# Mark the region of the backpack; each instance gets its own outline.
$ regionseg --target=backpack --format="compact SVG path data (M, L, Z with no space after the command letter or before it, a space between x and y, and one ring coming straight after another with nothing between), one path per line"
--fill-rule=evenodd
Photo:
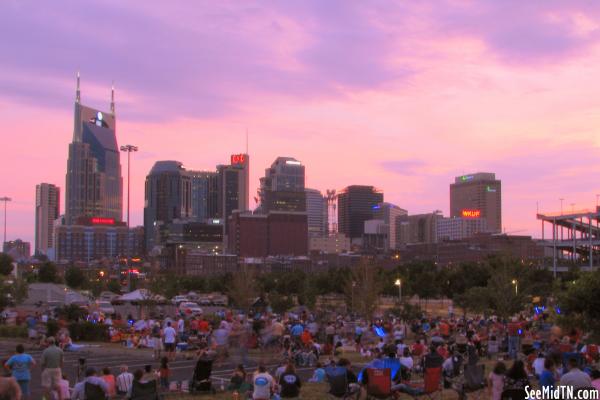
M106 398L104 391L101 386L87 382L85 384L85 399L88 400L105 400Z

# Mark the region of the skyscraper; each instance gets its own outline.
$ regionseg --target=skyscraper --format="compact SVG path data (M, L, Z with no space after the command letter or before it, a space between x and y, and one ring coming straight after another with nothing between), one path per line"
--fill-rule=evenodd
M290 157L278 157L269 168L265 169L265 176L260 179L260 187L259 191L260 203L260 213L266 213L273 211L283 211L302 212L306 211L305 176L305 168L300 161Z
M73 224L81 217L90 217L111 218L117 221L122 221L122 181L119 148L117 144L115 125L116 125L114 94L114 87L111 94L110 112L105 112L82 105L80 91L80 79L78 73L76 97L74 108L74 129L72 142L69 146L69 155L67 164L66 185L66 224Z
M320 237L328 235L328 209L327 198L323 196L319 190L306 188L305 190L306 198L306 208L308 223L308 231L309 237Z
M157 243L158 234L161 226L169 223L176 219L183 219L192 217L191 183L191 179L181 163L177 161L157 161L146 178L145 188L144 224L146 236L146 250L150 252Z
M494 173L480 173L457 176L454 183L450 185L450 217L475 218L485 218L487 227L490 232L502 232L501 187L501 181L496 179Z
M53 248L53 229L54 221L60 216L60 189L55 185L47 183L36 184L35 232L35 254L47 254L48 248Z
M213 219L218 217L217 213L218 205L218 176L217 172L211 171L188 171L191 181L191 198L192 218L197 221L202 222L206 221L208 219Z
M374 207L383 202L383 193L372 186L351 185L345 188L338 195L338 231L344 234L351 239L361 238L364 232L364 222L373 218L374 214Z
M234 210L245 211L249 210L249 158L248 154L236 154L231 156L231 164L227 165L217 165L217 188L218 194L217 217L222 219L227 227L226 222Z
M400 239L400 235L397 229L399 221L397 218L408 215L407 211L391 203L383 202L373 207L374 219L382 220L387 227L387 249L392 250L397 249Z

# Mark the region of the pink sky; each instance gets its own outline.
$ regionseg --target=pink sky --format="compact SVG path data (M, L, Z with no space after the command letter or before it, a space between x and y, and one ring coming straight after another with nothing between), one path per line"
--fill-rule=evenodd
M175 159L194 169L213 169L217 163L226 163L231 153L243 151L246 127L250 134L252 194L264 169L278 156L294 156L306 165L307 187L340 189L351 184L371 184L383 189L386 200L416 213L449 209L448 186L456 175L479 171L495 172L503 184L503 223L507 231L540 235L539 224L535 219L536 201L543 211L557 210L563 197L566 209L592 208L600 191L600 33L600 3L584 1L463 1L403 2L329 1L199 2L108 1L84 3L74 0L48 4L15 0L0 3L0 114L2 142L0 196L9 196L8 239L33 240L35 185L41 181L59 184L63 201L67 151L72 135L72 112L76 70L82 71L82 103L108 110L111 81L115 79L119 144L138 144L132 171L132 223L142 224L144 177L156 160Z

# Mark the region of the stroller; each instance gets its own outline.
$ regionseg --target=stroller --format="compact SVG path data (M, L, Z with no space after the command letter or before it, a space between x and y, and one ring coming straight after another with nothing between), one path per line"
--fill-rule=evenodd
M190 384L190 392L195 393L209 393L214 394L215 390L212 385L210 377L211 377L213 363L213 359L209 359L200 357L198 360L195 367L193 376L192 381Z

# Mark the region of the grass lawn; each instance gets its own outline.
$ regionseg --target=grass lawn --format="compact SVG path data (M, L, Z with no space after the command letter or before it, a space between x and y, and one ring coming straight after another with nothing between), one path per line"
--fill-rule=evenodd
M307 383L302 386L300 399L305 400L319 400L328 399L327 394L328 384L315 384ZM232 399L232 392L219 392L215 395L194 395L176 394L168 395L166 399L171 400L180 399L184 400L201 399L228 400ZM450 390L444 390L441 394L441 398L437 393L435 397L436 399L440 398L446 400L451 400L458 399L457 393ZM407 400L414 399L410 396L406 395L401 395L398 399ZM487 394L483 392L480 398L485 399Z

